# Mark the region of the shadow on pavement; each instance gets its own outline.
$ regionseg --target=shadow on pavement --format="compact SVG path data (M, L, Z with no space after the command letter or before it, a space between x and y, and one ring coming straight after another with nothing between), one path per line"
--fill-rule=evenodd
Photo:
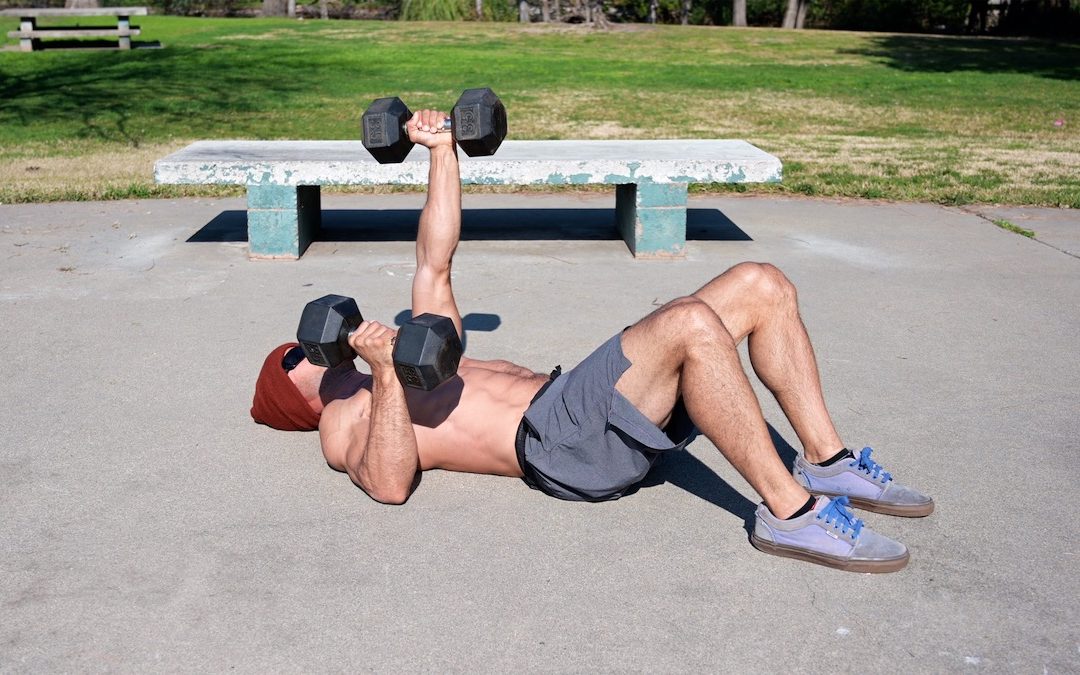
M467 209L463 211L462 240L604 240L621 239L615 226L613 208L597 209ZM414 241L420 209L388 209L384 210L322 210L322 226L316 240L323 241L358 242ZM751 237L717 209L691 208L687 210L687 239L714 241L752 241ZM246 210L230 210L222 212L187 240L192 243L247 241L247 225Z
M731 486L703 462L688 451L667 453L638 487L647 488L669 483L725 510L744 521L744 528L749 536L754 526L756 504ZM789 472L793 466L797 452L770 423L768 427L774 447Z

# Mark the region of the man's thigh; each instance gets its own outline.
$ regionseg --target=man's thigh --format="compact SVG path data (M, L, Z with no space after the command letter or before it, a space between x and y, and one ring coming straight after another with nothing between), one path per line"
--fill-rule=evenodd
M703 304L693 298L679 298L668 303L624 331L622 335L622 353L632 364L622 375L616 384L616 389L658 427L664 427L670 419L671 413L680 396L680 382L685 355L685 327L680 325L686 321L689 313L701 311L690 307Z

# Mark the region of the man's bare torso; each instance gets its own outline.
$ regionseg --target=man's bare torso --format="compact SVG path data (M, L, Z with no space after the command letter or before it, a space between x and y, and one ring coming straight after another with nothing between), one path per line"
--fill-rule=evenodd
M505 361L485 361L463 358L456 377L429 392L407 389L406 394L410 417L415 434L421 470L439 469L520 477L521 470L516 457L515 436L523 414L535 394L548 378ZM334 399L323 410L319 429L325 458L331 467L344 472L346 447L336 439L350 438L352 434L337 433L343 426L368 424L372 397L370 376L353 370L346 372L334 386Z

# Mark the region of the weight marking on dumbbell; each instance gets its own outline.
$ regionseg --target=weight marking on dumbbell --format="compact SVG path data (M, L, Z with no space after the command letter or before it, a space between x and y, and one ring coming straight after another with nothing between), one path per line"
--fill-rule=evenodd
M461 125L460 134L465 137L472 137L477 135L478 120L475 111L468 109L462 111L461 117L460 115Z
M366 133L372 144L381 145L385 143L385 132L381 119L376 118L365 119L366 129Z

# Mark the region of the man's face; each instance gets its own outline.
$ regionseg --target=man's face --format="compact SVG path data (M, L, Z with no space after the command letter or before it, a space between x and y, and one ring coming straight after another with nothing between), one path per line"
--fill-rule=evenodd
M312 364L304 357L292 368L287 372L294 384L298 384L307 380L314 375L315 371L325 369Z

